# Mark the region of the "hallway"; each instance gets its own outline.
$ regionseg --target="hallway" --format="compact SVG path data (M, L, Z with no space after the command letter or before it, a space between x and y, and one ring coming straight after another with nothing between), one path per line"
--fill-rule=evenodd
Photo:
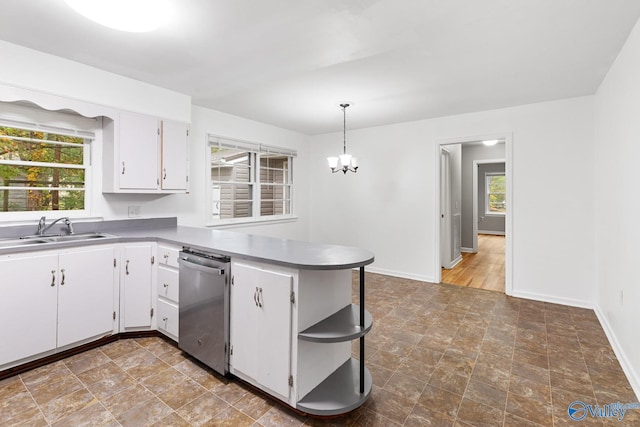
M478 234L478 253L462 253L462 260L455 268L448 270L443 268L441 281L445 283L473 288L482 289L505 293L505 236Z

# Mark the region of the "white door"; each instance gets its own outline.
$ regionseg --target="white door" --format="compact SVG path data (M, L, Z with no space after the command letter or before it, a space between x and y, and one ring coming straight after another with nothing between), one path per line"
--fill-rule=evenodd
M271 271L261 270L258 284L259 290L258 300L259 320L259 328L258 341L260 360L259 382L266 387L282 396L288 401L290 388L288 381L291 370L290 362L291 358L291 294L293 279L291 275Z
M113 334L114 327L114 290L115 283L114 248L98 248L61 254L59 258L59 266L60 276L58 306L58 333L57 346L61 347L90 338Z
M121 311L121 318L122 324L125 330L132 328L139 329L147 329L151 327L152 289L152 266L151 261L152 253L152 249L151 245L130 245L124 247L120 273L122 286L121 291L122 304Z
M188 124L164 120L162 124L162 190L187 190L188 140Z
M440 169L440 263L442 267L447 268L451 266L452 259L451 254L451 243L452 239L451 226L451 190L450 167L450 154L443 146L440 149L441 154Z
M258 294L259 268L239 263L234 263L231 268L233 276L232 285L230 289L230 342L233 347L233 352L230 358L230 368L234 374L239 372L257 381L259 376L257 372L259 360L257 339L259 323L258 318L258 304L257 300Z
M0 366L13 361L55 349L56 345L57 298L58 288L58 255L43 255L0 259L0 296L0 344Z
M158 190L158 120L153 117L130 113L120 113L119 130L119 141L118 141L120 161L117 172L120 178L119 183L121 189Z

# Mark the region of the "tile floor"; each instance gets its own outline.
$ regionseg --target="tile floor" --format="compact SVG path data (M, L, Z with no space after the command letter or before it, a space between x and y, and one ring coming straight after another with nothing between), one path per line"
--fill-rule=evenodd
M0 381L0 425L59 426L186 426L190 425L267 426L328 425L381 426L547 426L584 425L623 426L640 425L640 409L628 411L622 421L587 417L578 423L568 418L567 407L571 402L580 400L588 404L629 403L637 400L612 351L593 311L507 297L500 293L460 287L425 283L367 273L366 305L374 317L374 328L367 338L367 363L374 380L372 396L364 406L343 417L327 421L300 416L236 381L228 380L201 367L161 338L124 339L17 376ZM357 272L354 276L354 294L357 299Z

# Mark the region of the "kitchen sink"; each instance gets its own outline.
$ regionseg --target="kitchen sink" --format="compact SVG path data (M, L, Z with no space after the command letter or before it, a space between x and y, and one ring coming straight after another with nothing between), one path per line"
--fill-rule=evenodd
M0 249L16 247L33 246L44 244L85 241L111 237L116 237L110 234L98 233L80 233L82 234L58 235L53 236L51 235L47 235L43 236L35 235L24 236L20 238L0 239Z
M75 234L55 236L48 237L40 240L48 242L60 242L77 241L98 239L103 238L110 237L114 237L113 235L98 233L86 233L82 234Z

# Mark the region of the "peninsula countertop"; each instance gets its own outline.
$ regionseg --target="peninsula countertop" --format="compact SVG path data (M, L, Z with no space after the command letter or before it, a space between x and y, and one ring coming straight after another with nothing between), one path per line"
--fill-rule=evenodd
M89 231L110 233L111 237L82 241L59 243L47 243L22 247L0 250L1 254L57 249L95 244L125 243L129 241L156 241L241 259L265 262L299 269L320 270L334 270L355 268L371 264L374 260L374 253L360 248L263 236L232 231L193 227L163 224L159 228L156 221L148 226L122 227L123 221L117 221L113 224L96 222L92 229L88 224L81 224Z

